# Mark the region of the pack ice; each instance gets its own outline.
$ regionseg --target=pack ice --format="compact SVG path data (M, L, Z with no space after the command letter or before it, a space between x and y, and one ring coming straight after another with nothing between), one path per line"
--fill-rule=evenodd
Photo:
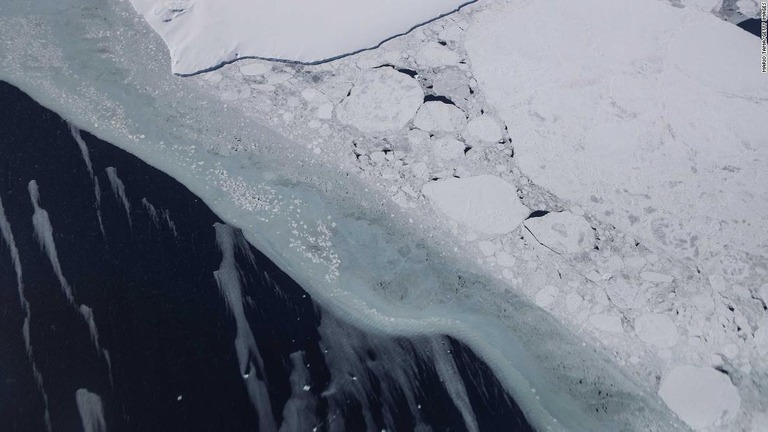
M369 0L361 1L339 0L316 2L297 0L270 1L264 0L130 0L134 7L163 39L169 48L174 74L191 75L243 57L254 57L310 63L320 62L373 47L394 36L405 33L417 26L453 11L472 1L458 0Z

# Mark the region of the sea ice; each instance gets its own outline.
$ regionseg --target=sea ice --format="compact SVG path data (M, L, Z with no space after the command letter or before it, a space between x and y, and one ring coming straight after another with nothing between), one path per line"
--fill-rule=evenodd
M418 110L414 119L414 125L418 128L429 132L442 131L454 132L460 130L465 126L466 118L463 112L454 105L436 101L431 101L423 104Z
M550 212L543 216L525 220L524 225L540 243L558 253L576 253L591 250L595 244L595 235L589 223L581 216L576 215L570 212Z
M522 172L535 183L564 199L584 205L586 210L647 243L693 258L720 253L727 244L754 254L764 254L768 246L765 230L768 225L768 192L763 179L768 157L763 125L768 123L768 88L759 67L759 41L742 30L698 8L674 8L663 2L639 0L594 0L582 1L527 2L516 8L491 7L477 14L466 34L466 49L476 80L509 129L515 145L515 159ZM563 19L541 20L555 11ZM584 23L593 23L598 10L601 22L585 28Z
M640 339L649 344L659 348L669 348L675 345L677 341L677 333L676 328L672 320L667 316L663 314L649 313L638 317L635 321L635 329Z
M355 84L348 97L341 102L336 109L336 116L343 123L354 126L364 132L381 132L398 129L404 126L416 113L423 100L424 95L421 87L416 80L391 68L383 67L371 73L364 75L363 79Z
M725 415L735 415L739 410L741 400L738 392L727 375L709 367L698 367L687 365L682 365L674 368L666 374L662 380L659 392L661 397L680 418L693 428L699 430L711 426Z
M431 68L435 68L457 64L460 60L457 54L448 48L436 42L427 42L419 51L416 56L417 62L420 66Z
M497 176L485 175L467 178L451 178L446 180L427 183L421 191L430 199L434 206L455 221L469 228L485 234L502 234L510 232L517 227L524 218L528 216L529 210L521 202L514 187Z
M486 115L482 115L469 121L467 125L465 134L468 138L485 143L498 143L503 139L502 130L497 121L490 116Z
M596 329L612 333L619 333L623 332L623 328L620 316L609 314L596 314L589 317L589 321Z
M432 151L435 156L436 157L441 160L448 160L460 158L464 155L465 147L464 143L452 137L443 137L435 139L432 143Z

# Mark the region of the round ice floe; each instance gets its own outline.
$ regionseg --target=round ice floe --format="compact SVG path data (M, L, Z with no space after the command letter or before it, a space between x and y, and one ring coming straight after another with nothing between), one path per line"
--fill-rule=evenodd
M646 343L661 348L668 348L674 346L677 340L677 331L673 322L668 316L661 314L650 313L641 316L635 320L635 330L639 338Z
M603 331L615 333L619 333L623 331L623 328L620 316L609 314L596 314L590 316L589 319L590 323L596 328Z
M481 142L490 143L496 143L502 140L503 137L501 128L496 120L486 115L482 115L473 119L467 124L466 133L467 137Z
M435 140L432 144L432 150L436 157L443 160L455 159L464 156L465 144L457 139L450 137L443 137Z
M443 71L433 79L432 83L435 94L444 96L457 103L470 97L469 79L464 71L457 69L448 69Z
M502 234L512 231L528 215L529 211L520 201L513 186L498 177L489 175L457 179L451 178L444 181L426 183L421 192L430 199L433 206L455 221L471 229L488 234Z
M570 212L553 212L540 217L528 219L524 222L525 225L540 243L559 253L573 253L590 250L595 246L595 235L590 225L582 216L578 216Z
M429 42L422 47L418 52L416 56L416 61L420 66L432 68L459 64L460 59L458 55L448 48L436 42Z
M661 383L659 394L668 406L684 421L691 427L695 429L703 429L713 424L727 413L733 415L737 413L740 407L740 397L738 391L726 375L712 368L706 367L705 368L683 365L674 368L665 375Z
M463 128L466 122L466 118L462 110L453 105L435 101L424 103L418 110L414 119L414 125L418 128L427 131L457 131Z
M354 85L349 96L340 103L336 110L336 116L343 123L351 125L364 132L380 132L400 129L413 117L423 100L424 94L418 82L407 75L390 68L379 68L366 73L359 82Z
M536 304L542 307L546 307L553 303L557 298L559 296L560 292L558 288L554 286L546 286L538 292L535 296L535 300Z

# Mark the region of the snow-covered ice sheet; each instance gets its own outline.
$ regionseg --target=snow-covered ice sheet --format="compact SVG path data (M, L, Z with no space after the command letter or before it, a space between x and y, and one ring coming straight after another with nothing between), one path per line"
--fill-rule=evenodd
M418 25L450 12L471 1L465 0L344 0L322 1L290 0L272 1L264 0L131 0L132 4L164 39L171 53L173 72L179 74L193 74L241 58L254 57L311 63L327 60L373 47L394 36L405 33Z

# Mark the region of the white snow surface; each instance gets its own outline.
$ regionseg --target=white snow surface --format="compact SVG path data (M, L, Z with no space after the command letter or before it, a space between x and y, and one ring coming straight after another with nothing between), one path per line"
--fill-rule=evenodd
M728 415L733 416L738 413L741 401L737 390L726 375L712 368L706 368L683 365L674 368L662 381L659 394L676 413L693 428L699 430L709 427Z
M423 189L423 193L432 201L433 205L453 220L471 230L486 234L503 234L512 231L531 212L520 201L513 186L496 176L484 175L470 178L452 178L441 181L427 183Z
M130 0L136 9L165 41L171 54L173 73L185 75L197 73L243 57L254 57L311 63L323 61L377 46L381 42L456 9L469 2L465 0L344 0L322 1L290 0L273 1L265 0Z

